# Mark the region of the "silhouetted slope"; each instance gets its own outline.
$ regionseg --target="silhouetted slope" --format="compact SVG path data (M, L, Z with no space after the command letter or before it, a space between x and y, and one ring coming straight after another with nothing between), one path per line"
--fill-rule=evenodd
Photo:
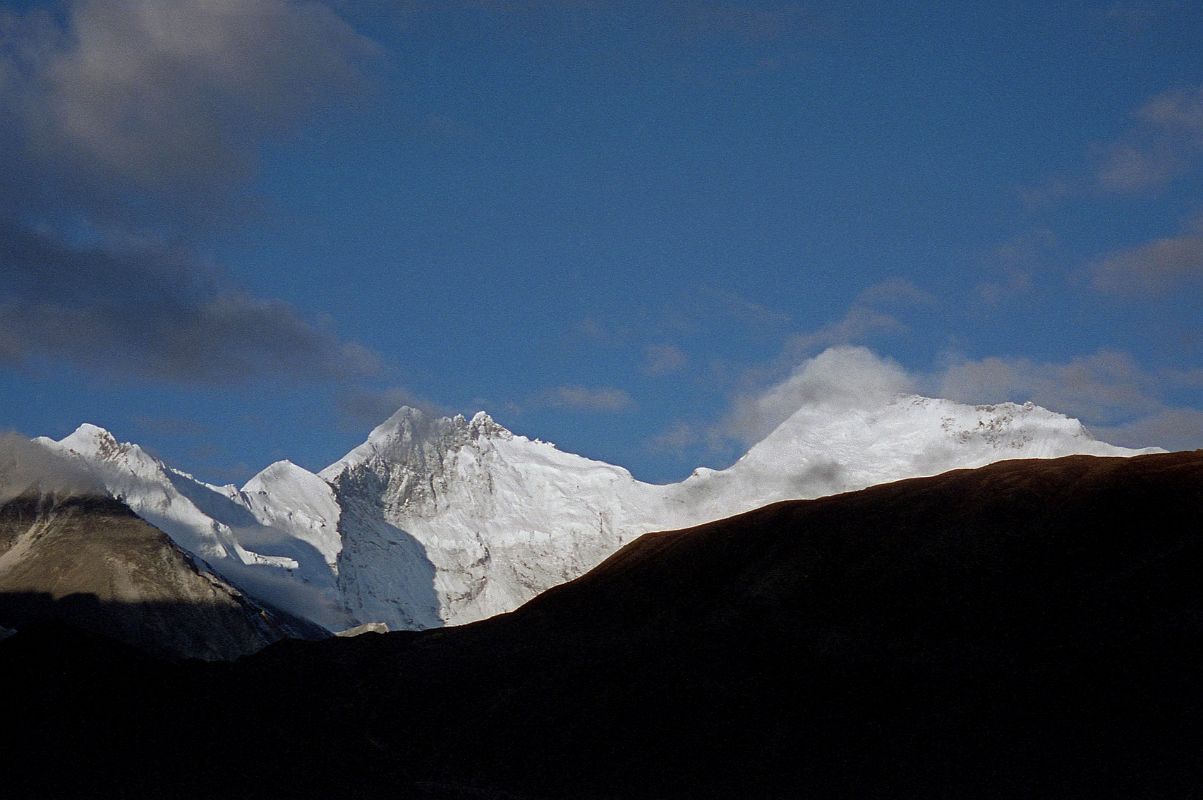
M167 657L232 658L250 653L287 635L323 635L317 626L263 608L212 574L160 532L133 514L124 504L104 496L35 492L16 497L0 506L0 624L18 629L35 622L60 621L117 639L149 652Z
M4 682L65 681L89 701L88 714L44 700L34 709L17 702L4 728L33 732L0 749L13 757L10 786L95 794L196 793L215 744L241 757L223 760L216 780L223 791L243 796L591 797L996 796L1191 796L1203 778L1203 452L1116 459L1084 457L1008 462L811 501L784 503L691 530L644 536L577 581L546 593L512 614L460 628L312 643L284 642L232 665L191 665L132 679L127 669L103 669L17 636L0 644ZM99 716L114 734L74 748L70 777L37 767L64 742L83 742ZM39 679L39 668L58 661L58 677ZM147 704L147 688L170 702Z

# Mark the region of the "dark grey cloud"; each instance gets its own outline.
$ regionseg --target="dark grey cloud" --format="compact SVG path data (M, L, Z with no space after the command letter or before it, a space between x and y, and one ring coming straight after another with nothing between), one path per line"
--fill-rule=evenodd
M11 363L42 357L65 360L90 371L121 376L140 376L187 384L228 385L256 379L321 380L354 378L376 373L380 367L377 357L364 347L341 340L328 322L308 319L284 302L259 298L223 283L217 274L183 252L151 243L116 250L98 246L71 246L55 237L31 232L0 218L0 269L6 277L0 287L0 354Z
M340 339L329 320L307 318L286 302L252 295L179 242L196 241L216 220L231 221L246 210L246 187L263 144L360 94L366 85L364 64L377 57L377 47L322 3L298 0L69 0L19 13L0 9L0 274L0 362L65 361L94 372L191 384L226 385L255 379L322 380L353 378L377 372L378 358L363 347Z
M40 198L50 213L66 209L95 218L130 215L160 223L168 202L191 214L207 214L228 189L252 175L261 143L364 88L363 61L374 56L375 46L320 3L279 0L78 0L64 4L58 14L36 9L23 15L1 11L0 105L8 180L0 180L11 206L14 195L24 203Z

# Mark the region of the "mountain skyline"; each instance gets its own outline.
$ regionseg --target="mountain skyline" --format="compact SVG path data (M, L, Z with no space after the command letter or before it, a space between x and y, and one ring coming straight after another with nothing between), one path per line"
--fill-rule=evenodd
M1029 403L970 406L906 393L887 380L871 386L863 377L879 363L866 349L845 348L820 354L797 378L791 392L800 405L725 471L699 467L681 482L649 485L622 467L582 457L543 441L514 434L485 414L437 418L405 405L373 429L366 440L316 474L285 460L268 465L242 486L208 484L93 425L83 424L60 441L40 437L17 451L13 492L24 491L21 476L40 471L30 466L55 456L59 462L50 474L66 471L72 480L100 487L251 598L336 632L373 622L398 630L462 624L508 612L543 591L578 577L640 535L712 521L781 501L843 493L882 483L1014 459L1045 459L1074 454L1129 456L1155 451L1118 448L1092 438L1080 422Z
M0 10L0 423L27 436L63 436L90 419L213 481L243 483L259 466L286 456L315 470L352 448L363 432L403 403L467 416L484 407L515 432L535 434L656 483L682 480L696 465L724 468L762 435L808 361L832 346L868 346L882 358L865 381L902 380L921 393L967 403L1027 401L1077 417L1108 442L1179 449L1203 446L1203 68L1203 11L1189 4L1138 2L943 8L777 1L375 3L302 0L17 0Z

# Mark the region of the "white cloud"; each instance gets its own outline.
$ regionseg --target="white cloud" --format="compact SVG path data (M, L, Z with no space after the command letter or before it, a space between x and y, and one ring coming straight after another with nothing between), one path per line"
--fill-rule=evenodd
M53 492L67 494L106 495L105 490L91 473L82 465L54 452L43 446L15 433L0 431L0 505L26 492Z
M958 359L931 373L912 372L864 347L833 347L801 363L787 378L765 388L735 397L727 414L709 432L712 437L749 446L759 441L800 408L820 406L835 412L878 405L901 394L921 393L971 404L1032 401L1048 409L1080 419L1104 440L1131 446L1203 447L1203 410L1171 407L1164 400L1174 387L1190 387L1199 379L1195 371L1151 371L1143 369L1129 354L1106 350L1060 362L1041 362L1023 358L990 357L976 360ZM661 436L665 445L684 438L685 431L670 429Z
M917 382L900 365L863 347L840 346L828 349L818 355L803 362L784 380L759 393L744 394L735 398L732 408L716 429L720 435L748 445L758 442L795 412L805 406L825 406L835 409L863 407L883 402L897 395L914 391Z

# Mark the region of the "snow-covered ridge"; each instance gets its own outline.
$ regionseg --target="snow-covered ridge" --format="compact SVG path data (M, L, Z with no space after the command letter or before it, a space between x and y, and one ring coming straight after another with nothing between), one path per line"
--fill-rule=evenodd
M270 465L240 488L205 485L98 427L86 424L61 441L37 440L86 464L113 494L243 590L335 630L375 621L396 629L463 623L511 610L543 590L580 575L645 531L691 526L781 500L822 496L884 482L1021 457L1047 458L1073 454L1126 455L1152 451L1117 448L1093 439L1080 422L1029 403L973 406L912 395L872 398L851 407L814 402L800 408L727 470L699 469L679 484L655 485L638 481L625 469L560 451L554 445L513 434L482 411L474 416L437 417L404 406L369 434L365 442L316 475L286 460Z
M334 575L322 550L312 542L337 541L336 505L323 502L321 486L332 499L330 487L311 473L295 468L312 479L311 483L298 473L281 483L288 488L278 492L281 500L297 504L291 509L262 501L265 495L205 484L186 473L170 467L135 444L119 441L105 429L86 423L58 442L42 437L37 442L84 465L110 493L234 585L252 595L332 629L352 624L336 588ZM307 535L306 526L316 527L319 532Z

